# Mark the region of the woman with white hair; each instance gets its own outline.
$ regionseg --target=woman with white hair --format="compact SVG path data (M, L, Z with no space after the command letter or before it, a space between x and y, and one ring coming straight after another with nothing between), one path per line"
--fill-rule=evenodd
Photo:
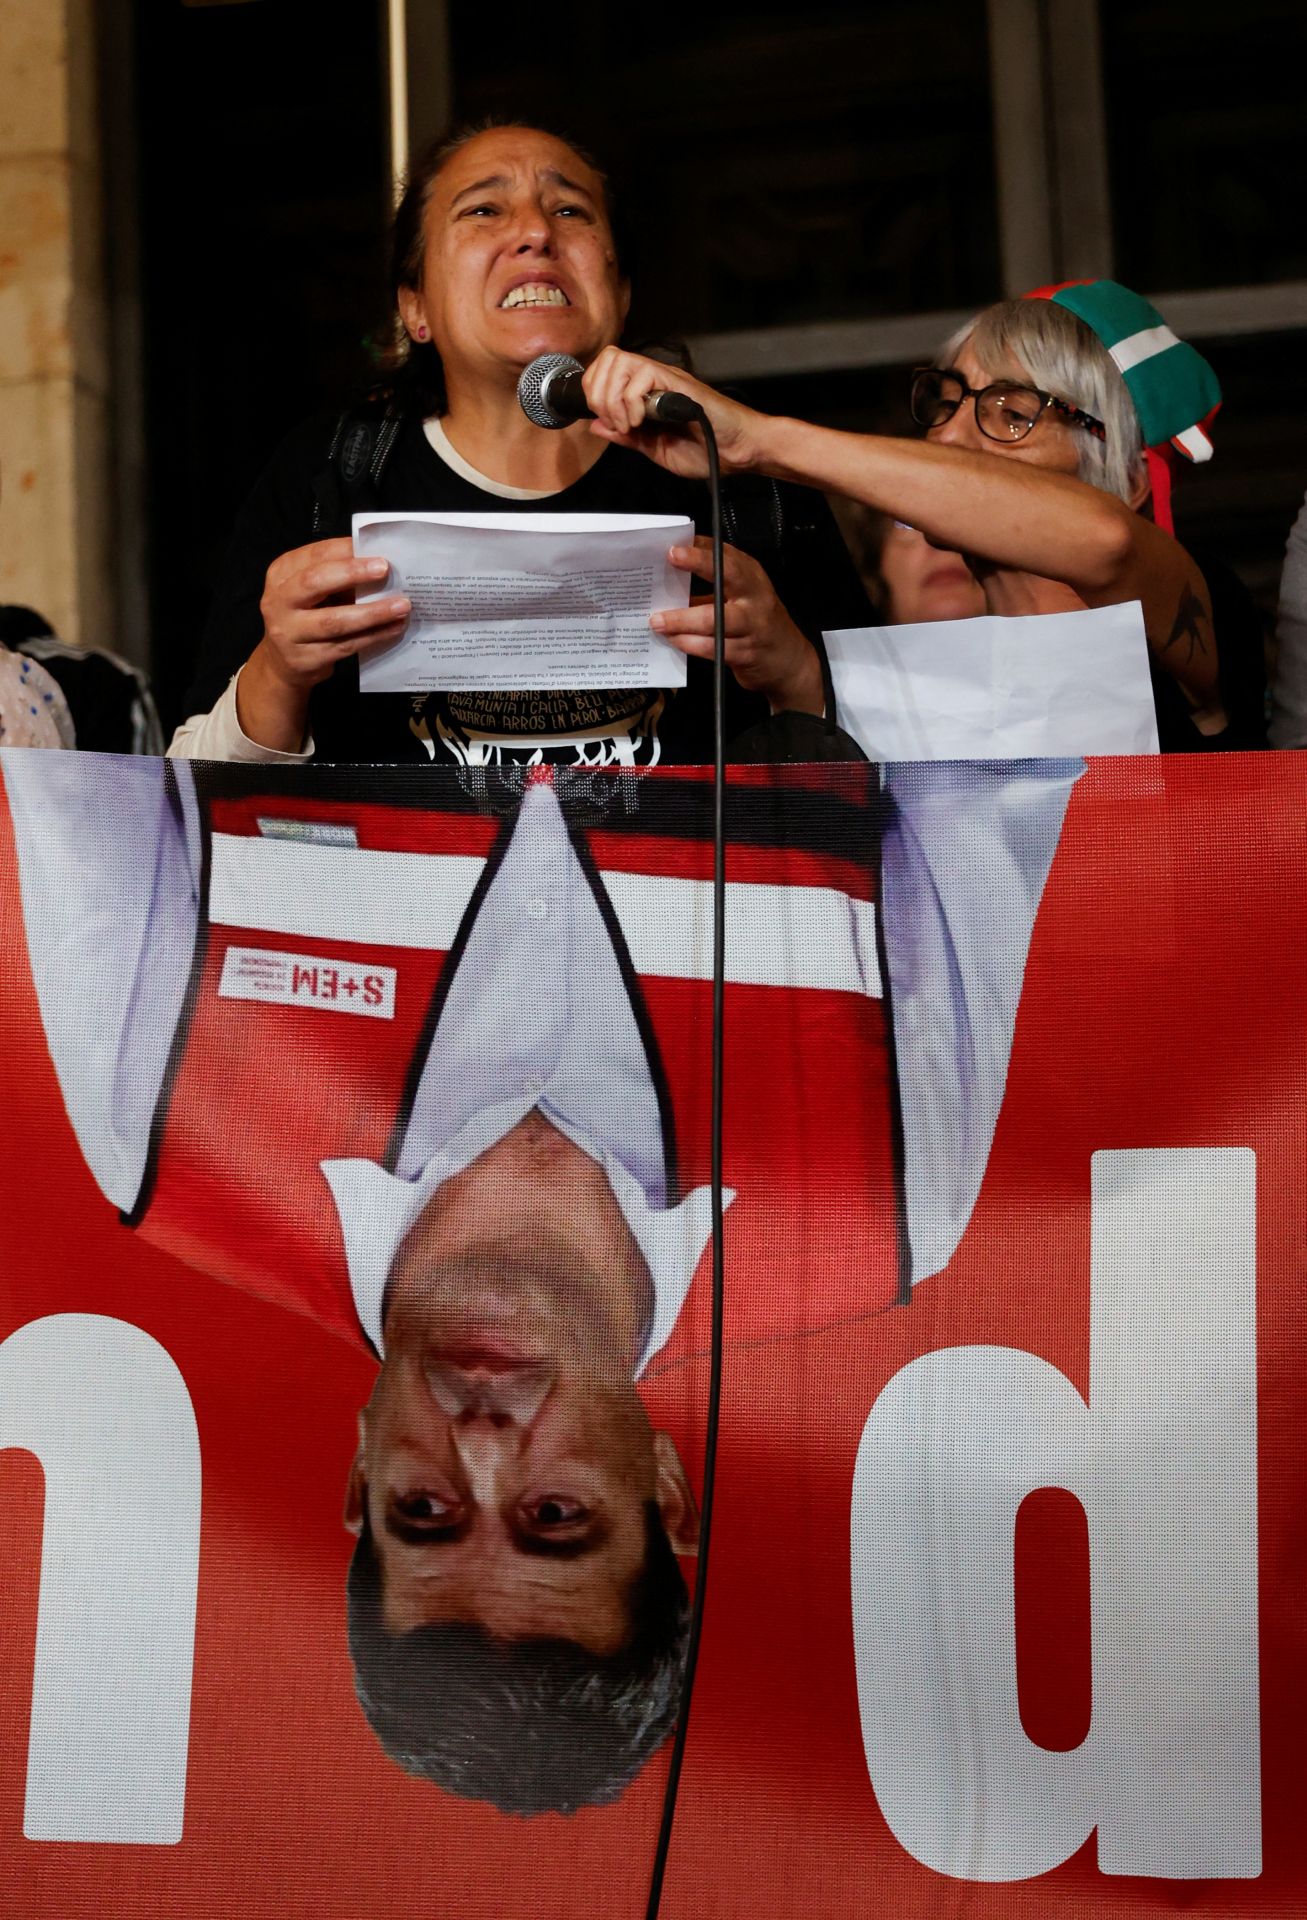
M701 474L704 454L696 436L653 431L642 425L645 394L669 386L689 393L709 409L725 466L794 480L843 494L917 528L939 547L962 552L983 588L987 612L1010 616L1141 601L1163 751L1264 745L1260 650L1237 586L1197 562L1171 532L1169 497L1173 466L1210 457L1207 428L1220 403L1219 385L1205 360L1170 331L1150 303L1115 283L1101 281L1052 289L990 307L946 344L936 363L913 374L912 409L924 440L852 434L761 414L667 368L609 348L590 367L585 381L598 435L644 452L677 474Z

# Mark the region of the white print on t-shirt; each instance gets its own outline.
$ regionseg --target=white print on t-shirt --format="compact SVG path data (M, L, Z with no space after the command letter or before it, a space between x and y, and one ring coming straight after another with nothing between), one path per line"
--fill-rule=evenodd
M465 766L537 765L547 761L579 767L650 767L658 765L662 751L657 727L666 708L662 694L654 694L637 713L615 724L578 736L575 732L508 735L455 727L433 698L410 724L432 759L447 757Z

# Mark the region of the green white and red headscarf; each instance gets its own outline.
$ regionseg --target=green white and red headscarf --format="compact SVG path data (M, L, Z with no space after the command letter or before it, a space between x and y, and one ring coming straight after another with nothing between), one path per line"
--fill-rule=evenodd
M1170 532L1172 528L1170 497L1172 478L1181 461L1204 463L1214 453L1209 429L1223 398L1216 374L1204 357L1174 334L1152 303L1117 282L1104 280L1068 282L1033 290L1024 297L1048 299L1076 314L1102 342L1124 379L1139 418L1152 483L1154 518Z

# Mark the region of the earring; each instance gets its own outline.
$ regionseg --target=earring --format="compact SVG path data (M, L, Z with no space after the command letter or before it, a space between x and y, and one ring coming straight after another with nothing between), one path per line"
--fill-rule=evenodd
M417 338L421 341L426 341L428 334L427 326L423 325L418 328Z

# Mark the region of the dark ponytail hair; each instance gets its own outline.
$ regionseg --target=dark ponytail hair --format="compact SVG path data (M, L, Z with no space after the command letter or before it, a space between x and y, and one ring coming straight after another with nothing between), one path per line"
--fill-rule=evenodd
M374 375L370 397L386 403L388 411L426 418L446 411L447 397L443 369L434 341L413 342L399 319L398 304L401 289L420 289L425 251L425 215L433 186L446 165L480 134L498 131L541 132L565 145L598 176L603 189L604 207L613 239L619 271L628 272L629 246L610 179L586 148L567 135L537 123L491 118L458 129L428 144L412 161L392 222L389 259L390 318L373 343Z

